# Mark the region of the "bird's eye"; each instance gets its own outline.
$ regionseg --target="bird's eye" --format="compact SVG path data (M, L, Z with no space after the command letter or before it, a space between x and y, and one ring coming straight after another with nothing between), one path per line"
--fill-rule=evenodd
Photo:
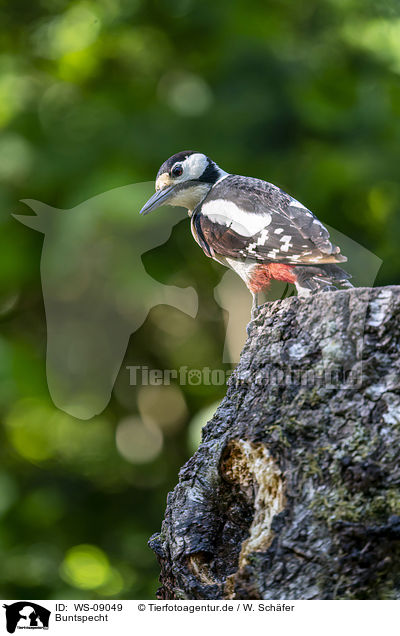
M181 164L178 163L174 165L171 171L171 173L173 177L177 177L181 176L183 172L183 168Z

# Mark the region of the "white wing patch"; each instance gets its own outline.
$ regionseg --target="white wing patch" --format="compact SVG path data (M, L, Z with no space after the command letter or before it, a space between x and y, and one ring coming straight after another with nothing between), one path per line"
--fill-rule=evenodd
M284 252L288 252L290 247L293 247L293 243L291 243L292 237L293 236L288 235L284 235L280 240L282 244L280 248L280 251Z
M225 199L219 199L204 203L200 212L213 222L230 227L237 233L242 236L249 237L259 233L271 223L272 218L270 213L258 214L248 212L240 208L234 203Z
M260 234L260 236L257 240L257 245L260 246L264 246L267 241L268 241L269 237L269 233L268 229L263 229Z

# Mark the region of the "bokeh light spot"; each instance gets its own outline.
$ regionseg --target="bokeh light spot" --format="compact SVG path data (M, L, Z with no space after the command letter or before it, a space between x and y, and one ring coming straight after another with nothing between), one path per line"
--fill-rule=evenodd
M107 598L111 597L118 596L124 588L125 585L124 580L121 574L118 570L114 568L110 568L108 579L105 583L101 588L101 593L103 597Z
M5 429L10 442L21 457L34 463L39 463L52 459L56 459L82 470L87 474L101 470L101 462L112 447L113 432L109 422L103 417L95 417L84 423L57 409L44 400L29 398L18 401L10 410L5 419Z
M181 390L175 385L167 385L153 386L149 385L140 387L138 395L138 407L143 421L148 421L157 424L164 432L169 433L175 432L181 428L187 415L187 407Z
M153 460L158 456L162 449L163 443L163 436L161 431L154 423L142 421L139 417L128 417L121 420L116 431L116 443L119 453L128 461L135 464L140 464L149 462Z
M400 73L400 18L393 18L389 19L380 17L364 21L347 22L344 27L343 31L345 39L357 48L362 48L373 55L382 62L388 64L393 72Z
M53 454L54 450L51 438L47 434L46 427L46 423L52 415L52 409L36 400L27 399L19 402L15 406L9 413L5 420L6 429L10 440L16 451L24 458L34 462L40 462L49 459Z
M207 111L211 105L212 101L212 93L210 88L206 82L200 77L193 74L181 72L173 72L165 74L160 81L158 89L159 95L162 100L167 102L170 107L181 115L188 116L195 116L200 115Z
M33 165L34 159L34 153L28 142L20 135L12 133L8 133L0 136L0 156L8 159L0 162L0 181L9 182L17 182L26 176L29 172Z
M371 188L368 194L368 202L371 214L379 223L383 223L387 222L390 215L395 212L399 195L399 186L393 182L384 182L377 184Z
M76 545L68 551L61 565L60 574L65 581L75 587L86 590L95 589L101 586L108 580L111 570L108 558L104 552L99 548L88 544Z
M2 55L0 58L0 127L6 125L11 119L28 105L34 94L34 87L32 78L27 75L23 75L13 68L13 60Z
M34 47L39 55L52 59L57 59L66 54L84 49L95 41L99 33L101 25L99 14L94 5L86 2L72 4L68 11L62 14L44 22L37 28L33 36Z

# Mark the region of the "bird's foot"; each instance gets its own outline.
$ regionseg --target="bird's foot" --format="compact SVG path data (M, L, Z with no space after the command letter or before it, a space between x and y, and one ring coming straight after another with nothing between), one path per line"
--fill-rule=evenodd
M255 320L258 318L260 312L261 306L259 305L255 305L254 302L251 310L251 314L250 321L247 325L246 328L247 335L250 336L251 331L254 325Z
M257 316L259 312L258 298L258 294L256 293L253 294L253 299L251 311L251 321L253 321Z
M252 320L247 324L246 329L247 337L250 337L253 325L254 320Z
M257 305L256 307L252 307L251 312L251 321L255 320L257 317L259 313L259 308Z

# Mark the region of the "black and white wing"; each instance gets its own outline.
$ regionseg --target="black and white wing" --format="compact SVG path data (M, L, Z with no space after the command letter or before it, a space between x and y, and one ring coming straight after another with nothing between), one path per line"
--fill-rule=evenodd
M261 262L268 261L292 264L331 263L347 261L346 257L340 254L340 249L331 243L328 230L323 226L313 213L296 200L272 184L256 179L234 175L230 175L215 185L199 207L194 212L192 218L192 231L196 240L208 256L221 256L239 259L248 259Z

